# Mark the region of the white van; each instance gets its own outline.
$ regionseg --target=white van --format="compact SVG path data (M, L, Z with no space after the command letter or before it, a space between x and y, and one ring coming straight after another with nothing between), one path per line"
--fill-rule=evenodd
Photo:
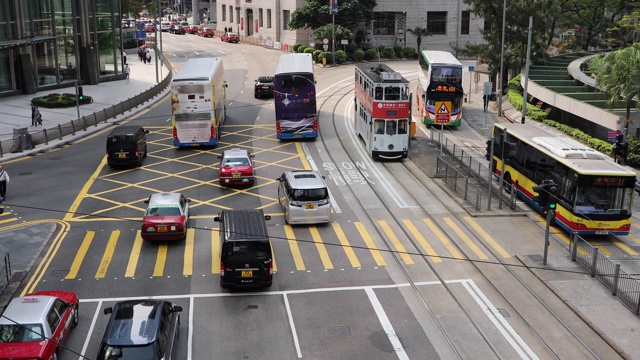
M171 26L171 22L166 21L162 21L161 24L161 31L169 31Z
M329 192L323 177L318 171L312 170L297 170L295 171L285 171L279 178L278 197L284 213L285 221L289 224L303 224L326 223L330 221L331 206Z

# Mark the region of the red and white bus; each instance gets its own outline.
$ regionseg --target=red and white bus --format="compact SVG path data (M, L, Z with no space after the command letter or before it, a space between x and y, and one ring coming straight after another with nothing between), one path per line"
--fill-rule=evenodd
M407 158L409 149L412 129L411 122L411 103L410 82L384 64L357 64L355 70L355 131L364 141L367 152L375 159L402 159Z

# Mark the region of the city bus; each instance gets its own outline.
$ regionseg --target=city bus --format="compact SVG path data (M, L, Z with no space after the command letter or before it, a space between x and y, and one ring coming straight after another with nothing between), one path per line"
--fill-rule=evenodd
M278 139L291 139L318 138L318 128L314 68L311 54L282 54L279 60L274 79L274 100L277 136Z
M191 58L172 79L171 88L172 119L173 135L173 145L178 147L201 146L214 146L218 144L220 134L226 115L226 84L222 58Z
M430 126L439 124L436 120L436 102L450 102L452 109L448 109L450 114L450 122L446 125L456 127L461 125L464 92L463 83L463 66L452 54L446 51L437 51L425 50L420 53L417 91L416 95L418 108L419 113L423 120L424 124Z
M515 188L517 195L539 211L544 212L541 205L536 202L535 196L541 194L534 192L533 187L542 184L544 180L552 180L557 186L556 207L553 222L569 232L575 232L582 235L602 235L606 234L627 235L630 230L632 215L633 194L635 185L636 173L630 169L620 165L606 156L544 125L538 124L494 124L492 141L487 141L487 159L492 149L489 144L493 143L492 173L499 178L504 168L503 183L508 192Z
M411 105L410 82L385 64L357 64L355 68L355 133L364 140L366 149L369 155L376 159L402 159L407 158L411 136Z

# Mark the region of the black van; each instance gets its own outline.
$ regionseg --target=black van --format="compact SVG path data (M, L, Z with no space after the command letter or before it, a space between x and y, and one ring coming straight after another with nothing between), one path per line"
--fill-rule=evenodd
M141 126L131 125L121 125L112 130L107 139L106 149L108 165L111 167L133 165L141 165L143 159L147 154L147 149L146 134L150 133Z
M271 220L270 216L264 214L261 209L250 209L248 210L224 210L213 219L221 224L219 230L221 246L221 271L220 284L222 288L249 286L271 286L273 277L273 260L272 249L265 220Z

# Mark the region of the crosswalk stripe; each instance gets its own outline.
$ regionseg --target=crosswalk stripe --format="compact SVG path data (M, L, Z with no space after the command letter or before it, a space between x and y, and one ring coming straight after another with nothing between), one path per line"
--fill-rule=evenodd
M98 269L96 273L95 278L104 278L105 276L113 256L120 234L120 230L114 230L111 234L101 261Z
M350 262L352 267L360 269L361 265L353 249L343 231L341 227L338 223L332 223L332 226Z
M403 222L412 234L418 241L425 251L425 252L433 262L437 263L441 263L442 259L438 256L436 251L433 248L426 240L410 220L403 220Z
M502 257L506 259L511 258L511 255L501 246L483 229L470 217L466 216L464 218L484 240L498 252Z
M489 258L481 250L462 230L458 225L454 223L452 219L448 217L444 217L443 219L452 230L457 234L459 238L463 240L468 247L474 252L479 259L483 260L487 260Z
M159 277L163 276L164 272L164 270L168 248L167 244L160 244L158 247L157 255L153 273L154 278L155 277Z
M290 225L284 225L285 232L288 242L294 261L296 268L296 270L301 271L305 271L305 265L299 249L299 247L292 229Z
M378 266L386 266L387 264L379 250L377 248L371 237L364 226L361 222L356 222L354 223L360 234L375 260Z
M596 246L600 252L607 256L612 256L613 254L608 248L598 241L590 240L591 241L587 241L593 246Z
M189 276L193 275L193 263L194 247L195 229L189 227L187 230L185 241L184 257L183 274L185 276Z
M219 232L215 231L210 232L211 236L212 259L211 266L211 272L214 274L219 274L221 269L221 250L220 237Z
M79 270L91 244L93 240L95 235L95 231L87 231L84 238L82 243L77 252L71 267L65 279L74 279L77 277Z
M141 236L141 232L142 231L138 230L134 241L132 250L130 254L125 274L125 277L135 277L135 271L137 266L141 251L143 241Z
M465 259L461 254L451 242L448 238L430 219L424 218L423 220L427 225L430 229L443 244L448 250L452 257L460 261Z
M387 223L387 222L383 220L379 220L378 223L382 228L385 233L392 243L395 249L400 255L404 262L409 265L414 264L413 260L395 234L391 228Z
M638 253L632 249L628 246L618 239L614 237L613 239L612 237L612 241L614 244L616 246L626 253L631 256L638 256Z
M319 233L316 226L310 226L309 228L312 238L317 249L325 269L333 269L334 267L329 256L325 246Z

